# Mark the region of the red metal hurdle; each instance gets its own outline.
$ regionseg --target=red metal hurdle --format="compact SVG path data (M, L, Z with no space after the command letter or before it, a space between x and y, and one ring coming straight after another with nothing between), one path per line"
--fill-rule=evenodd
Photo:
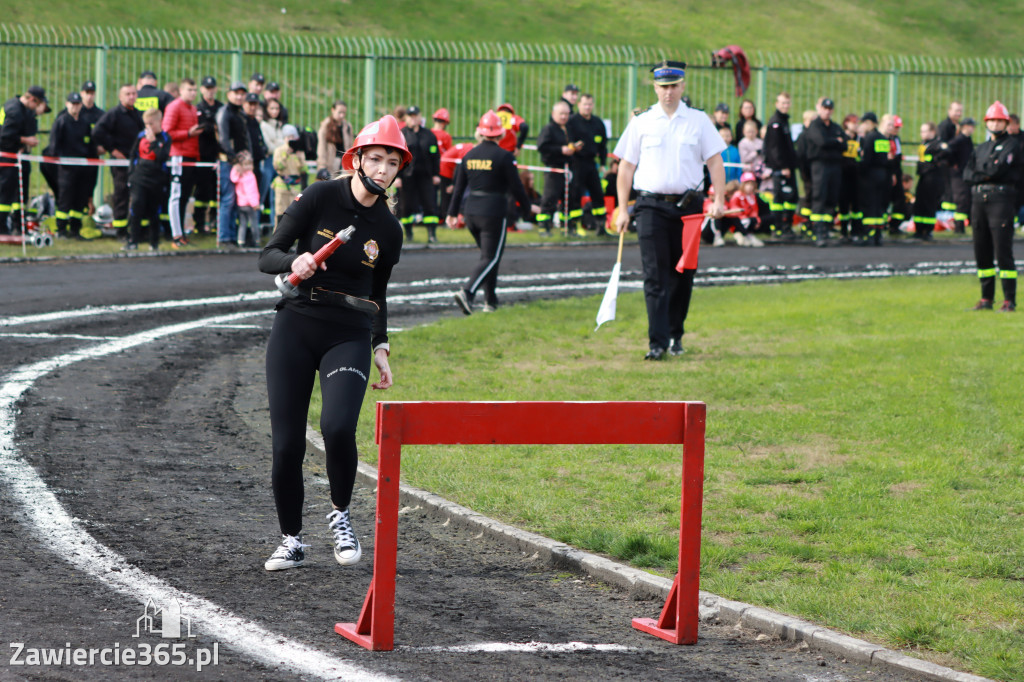
M357 623L336 623L335 632L372 651L393 650L401 446L410 444L682 444L682 494L678 573L659 619L633 618L633 627L680 645L697 642L700 544L706 405L701 402L444 402L377 402L376 439L379 449L373 577Z

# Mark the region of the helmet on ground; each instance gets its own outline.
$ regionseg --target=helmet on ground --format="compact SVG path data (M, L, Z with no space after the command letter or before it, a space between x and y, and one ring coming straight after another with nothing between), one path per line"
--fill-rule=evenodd
M747 171L742 173L740 180L741 183L752 182L757 182L757 179L754 173L750 171Z
M501 120L492 108L481 116L476 132L485 137L500 137L504 135L505 131Z
M1009 121L1009 113L1006 106L997 100L988 108L984 117L984 121L995 120L1002 120Z
M394 116L388 114L364 127L355 138L352 146L342 155L342 168L347 171L353 170L353 158L364 148L374 146L383 146L391 148L399 152L402 158L401 167L408 165L412 160L412 155L408 148L404 137Z
M442 107L433 113L432 119L441 121L445 123L450 123L450 119L448 110Z
M111 207L107 204L102 204L97 208L93 217L96 224L101 225L110 225L113 220L113 212Z

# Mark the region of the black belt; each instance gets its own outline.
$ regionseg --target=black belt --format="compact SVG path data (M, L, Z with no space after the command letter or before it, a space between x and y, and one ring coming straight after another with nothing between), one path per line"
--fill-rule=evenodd
M311 289L298 289L304 295L308 296L309 300L315 303L347 308L367 313L374 314L379 313L379 306L371 300L358 298L341 292L337 292L318 287Z
M661 194L644 191L641 190L637 192L639 196L652 199L674 203L678 202L682 198L683 194Z
M500 192L492 192L477 190L470 191L470 196L479 197L483 197L496 196L504 197L506 193Z
M996 184L987 183L983 184L978 184L973 186L974 191L983 192L1015 192L1016 188L1012 185L1002 184Z

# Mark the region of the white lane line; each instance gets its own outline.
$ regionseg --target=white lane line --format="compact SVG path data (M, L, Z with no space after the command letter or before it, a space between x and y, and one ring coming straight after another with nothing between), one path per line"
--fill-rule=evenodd
M156 328L19 367L5 377L0 385L0 480L9 491L12 501L21 509L26 525L45 540L49 548L78 569L117 591L144 604L150 599L165 604L176 600L205 634L249 657L275 667L321 679L381 681L395 679L363 669L348 661L334 657L265 629L256 623L233 614L213 602L180 590L132 565L121 555L92 538L81 521L69 514L32 466L19 456L14 437L18 400L45 374L80 361L103 357L166 337L217 324L229 324L241 319L264 313L260 311L229 314Z
M505 643L494 642L465 645L420 647L397 647L404 651L436 653L569 653L589 651L604 652L623 652L638 651L641 649L615 644L593 644L581 642L553 643L537 642L517 643L513 642Z
M34 333L26 333L6 332L0 334L0 338L8 338L6 337L19 338L52 339L72 340L103 341L112 340L120 337L112 336L99 336L72 334Z

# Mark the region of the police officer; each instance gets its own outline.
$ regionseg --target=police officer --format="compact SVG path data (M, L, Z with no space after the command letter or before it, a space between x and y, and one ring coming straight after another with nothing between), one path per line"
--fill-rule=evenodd
M127 160L143 126L141 112L134 107L137 96L137 88L131 84L124 84L119 90L119 103L104 114L97 123L93 131L96 143L110 153L111 158ZM120 237L127 238L130 194L128 186L129 168L121 166L112 166L110 170L113 182L112 205L113 220L111 224L117 231Z
M570 107L567 102L560 100L553 104L550 121L541 131L537 139L537 147L543 164L549 169L564 169L578 149L571 139L567 125L570 115ZM537 216L538 225L544 236L550 236L553 217L560 202L564 201L566 177L565 173L548 171L546 175L541 204L541 211ZM563 213L557 214L560 218L567 221L568 207L563 207Z
M440 153L437 139L432 131L424 127L419 106L409 106L407 113L407 124L402 130L408 147L413 155L413 161L405 167L401 175L401 194L404 204L403 221L408 239L412 240L412 228L417 216L421 214L423 223L427 229L429 242L433 243L437 242L436 231L439 221L436 202L436 188L441 184L440 171Z
M21 97L14 97L5 102L0 117L0 151L11 153L27 152L38 144L37 132L38 128L37 113L40 109L49 110L45 91L41 86L33 85ZM29 161L21 161L21 179L16 159L0 157L0 234L12 234L20 232L22 211L27 201L31 167Z
M682 216L701 212L705 163L714 189L714 198L709 214L716 219L723 216L725 173L721 154L726 145L705 113L687 106L681 102L685 85L685 62L664 61L652 68L658 104L631 119L613 152L620 162L617 180L618 206L627 207L633 188L639 192L634 212L644 274L644 292L647 311L649 349L644 359L660 361L665 354L680 355L684 352L681 343L693 286L694 270L677 271L676 266L682 254ZM627 211L621 209L616 216L616 227L620 234L627 229L630 219Z
M981 299L972 310L992 310L997 272L1002 285L1004 300L999 312L1014 312L1015 308L1017 273L1013 252L1013 231L1016 188L1021 179L1024 154L1018 139L1007 134L1009 115L1005 106L998 100L987 109L984 121L993 138L975 147L963 173L964 180L971 186L972 196L971 220L975 255L981 287Z
M218 87L216 79L212 76L207 76L202 79L200 87L201 97L196 105L198 123L202 129L199 136L199 161L206 163L217 162L219 150L216 126L216 115L223 105L216 97ZM195 183L193 213L195 231L199 234L207 233L207 217L211 225L215 225L217 210L216 196L217 192L217 171L211 167L200 167L195 169Z
M945 177L939 164L949 155L949 144L937 138L936 125L932 122L925 122L920 129L921 144L918 151L917 173L919 177L913 206L914 237L923 241L931 241L941 200L945 187Z
M606 210L603 200L603 191L599 166L603 170L607 157L607 133L604 122L594 114L594 96L588 92L580 95L578 112L570 116L568 127L573 141L581 141L582 145L572 157L572 170L569 219L582 219L584 225L578 226L578 232L582 235L587 235L585 230L595 230L598 236L607 234L602 227L606 217ZM584 192L590 195L589 207L586 212L577 207Z
M796 178L798 162L790 129L789 114L791 99L788 92L782 92L776 98L775 111L766 124L763 148L765 164L772 172L773 196L769 207L772 212L772 228L777 237L788 240L795 239L796 235L792 232L793 218L798 202Z
M817 246L826 247L839 198L842 153L846 148L847 138L840 126L830 119L835 105L830 98L821 97L816 104L817 117L808 126L805 136L806 154L810 164L812 193L811 198L811 214L810 218Z
M449 227L456 228L460 211L464 214L466 225L480 249L480 257L465 287L454 294L455 302L466 315L471 314L473 297L482 287L485 297L484 312L493 312L499 304L495 291L499 267L506 240L507 195L510 191L521 206L528 207L530 203L517 170L514 155L501 148L497 142L506 134L501 120L492 109L481 117L475 133L479 143L463 157L455 173L455 183L446 221Z
M57 207L55 215L58 235L80 239L82 223L92 189L86 182L86 175L90 167L70 165L59 165L58 170L58 180ZM81 116L82 100L80 93L72 92L67 96L65 108L66 115L58 117L51 130L51 141L53 152L57 157L87 157L91 151L90 139L91 125Z

